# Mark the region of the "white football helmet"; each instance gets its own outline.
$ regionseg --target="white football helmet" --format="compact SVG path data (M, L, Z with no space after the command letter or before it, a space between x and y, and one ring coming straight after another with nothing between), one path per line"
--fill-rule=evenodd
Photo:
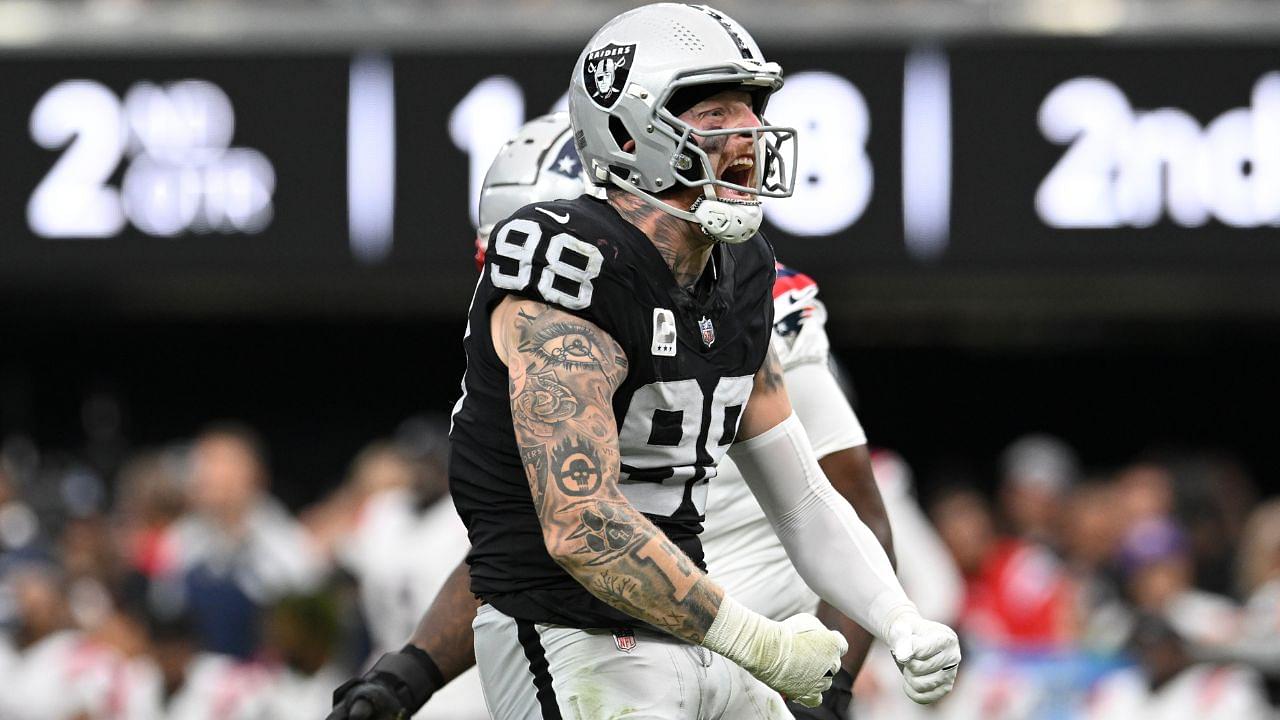
M765 60L758 46L743 27L723 13L706 6L660 3L638 8L615 17L595 34L579 57L570 83L569 106L576 144L589 179L600 184L612 183L670 214L699 225L712 239L732 243L743 242L755 234L763 217L759 200L719 199L714 188L720 186L758 197L787 197L793 192L797 134L794 129L763 124L758 127L698 131L676 117L692 102L722 89L739 88L751 93L756 114L762 118L769 96L783 85L781 66ZM700 144L709 138L751 133L756 148L751 184L720 179ZM687 211L664 203L654 195L679 187L702 187L705 193ZM622 150L628 139L636 143L630 152ZM681 107L667 107L677 97Z
M539 117L529 121L501 149L487 172L482 185L479 204L479 240L486 242L494 226L524 206L536 202L575 198L582 194L586 185L581 163L572 142L568 115L564 111Z

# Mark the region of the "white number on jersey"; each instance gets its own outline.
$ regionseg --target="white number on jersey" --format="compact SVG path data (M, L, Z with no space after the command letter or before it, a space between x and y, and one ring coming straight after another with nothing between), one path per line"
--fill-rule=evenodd
M634 476L646 470L670 469L671 475L658 481L623 479L619 489L640 512L669 517L678 510L684 499L686 483L700 479L697 472L701 450L707 479L715 475L715 467L734 439L741 416L752 387L753 376L721 377L710 399L710 412L704 411L707 400L696 379L652 383L635 390L619 433L622 462ZM692 498L698 513L705 513L706 483L694 487Z
M593 288L591 281L599 275L603 262L603 256L597 247L565 233L559 233L551 237L546 252L546 266L541 269L537 287L546 302L577 311L591 304ZM496 262L491 263L491 280L496 287L512 290L524 290L531 281L533 260L543 234L541 226L528 219L519 218L508 221L499 231L494 241L494 254L517 262L516 272L507 272ZM580 258L576 263L570 260L573 254Z

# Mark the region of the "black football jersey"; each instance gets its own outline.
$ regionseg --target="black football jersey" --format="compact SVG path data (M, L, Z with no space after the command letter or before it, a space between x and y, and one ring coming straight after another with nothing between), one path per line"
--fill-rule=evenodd
M467 359L462 396L454 410L449 474L452 497L469 533L472 548L468 556L473 592L506 614L526 620L586 628L632 626L639 622L594 597L548 556L515 439L510 411L508 371L493 347L489 315L503 297L511 294L545 303L595 323L621 345L628 360L628 375L612 399L620 440L622 494L702 567L700 533L709 480L716 474L716 465L733 441L741 414L768 349L772 322L773 251L761 235L739 245L717 244L695 294L681 287L651 241L605 202L585 195L575 200L530 204L494 228L472 304L464 343Z

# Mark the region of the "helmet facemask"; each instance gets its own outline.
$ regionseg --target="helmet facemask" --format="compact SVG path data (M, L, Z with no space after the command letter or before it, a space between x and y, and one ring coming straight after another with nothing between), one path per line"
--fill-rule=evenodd
M768 125L761 116L759 126L700 130L681 119L666 105L679 90L708 86L707 96L713 95L720 88L738 88L753 94L753 112L760 116L768 93L774 89L773 78L757 79L733 69L722 73L700 74L681 79L671 84L664 97L654 104L645 131L665 135L675 147L668 162L677 186L703 188L703 194L685 211L669 204L615 174L610 177L615 183L667 213L699 225L708 236L720 242L743 243L755 234L764 218L759 198L785 198L793 193L798 133L792 128ZM738 172L730 179L717 176L714 164L706 149L732 137L750 134L754 151L747 179ZM745 197L720 197L715 188L723 188Z

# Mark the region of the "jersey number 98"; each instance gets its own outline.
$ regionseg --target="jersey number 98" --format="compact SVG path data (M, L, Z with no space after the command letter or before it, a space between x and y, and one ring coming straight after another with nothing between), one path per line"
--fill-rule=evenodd
M539 268L538 291L546 302L574 310L580 310L590 306L593 289L591 281L599 275L603 262L603 256L597 247L565 233L558 233L550 238L545 252L545 266ZM543 230L539 224L528 219L518 218L509 221L499 230L494 242L493 251L497 256L514 262L515 270L511 271L512 263L495 260L490 264L491 282L498 288L521 291L529 285L532 279L534 257L542 240Z

